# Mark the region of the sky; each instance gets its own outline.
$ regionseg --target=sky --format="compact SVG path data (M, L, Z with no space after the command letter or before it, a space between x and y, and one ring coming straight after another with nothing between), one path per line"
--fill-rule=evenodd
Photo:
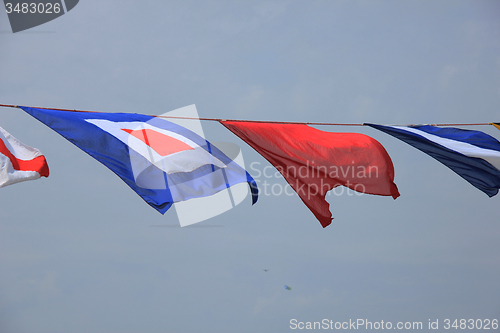
M490 198L432 158L384 133L368 127L315 126L323 131L364 133L378 140L392 157L400 198L337 192L326 197L335 220L324 230L297 195L261 194L254 207L249 197L230 211L190 227L180 228L174 208L162 215L150 207L109 170L21 109L0 108L0 126L24 143L40 149L49 161L50 177L0 188L0 332L12 333L264 332L272 333L302 331L291 324L326 320L341 323L359 320L396 323L423 322L423 331L428 331L428 323L438 321L438 331L445 331L446 319L500 320L500 227L498 217L498 197ZM500 122L500 1L341 1L337 0L249 1L168 1L82 0L70 12L46 24L13 34L6 13L0 10L0 104L5 104L157 115L195 103L200 117L308 122L400 124L479 123ZM236 143L241 149L247 170L261 183L285 187L281 176L261 174L268 163L250 147L216 122L201 123L208 141ZM500 132L492 126L468 126L462 128L482 131L500 139Z

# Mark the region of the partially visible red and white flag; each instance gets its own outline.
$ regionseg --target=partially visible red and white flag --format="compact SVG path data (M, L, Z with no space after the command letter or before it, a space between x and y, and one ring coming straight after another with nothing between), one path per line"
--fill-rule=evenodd
M0 126L0 188L12 184L28 180L34 180L42 177L49 177L49 169L45 158L38 149L27 146L18 140L2 128Z

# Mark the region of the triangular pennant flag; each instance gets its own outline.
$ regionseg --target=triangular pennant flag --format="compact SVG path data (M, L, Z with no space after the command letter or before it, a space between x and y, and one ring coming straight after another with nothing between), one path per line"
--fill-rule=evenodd
M2 128L0 126L0 187L2 187L23 181L36 179L49 176L49 169L45 158L38 149L27 146L18 140Z
M115 113L70 112L66 111L20 107L25 111L51 128L103 164L116 174L151 206L164 215L173 203L214 194L236 184L246 182L250 185L253 204L257 201L258 188L255 181L247 172L218 149L200 136L185 128L161 118L137 114Z
M302 124L283 124L254 122L220 121L223 125L252 147L272 164L282 175L320 222L324 228L331 223L332 217L325 195L330 190L341 185L362 193L390 196L396 198L400 195L394 182L394 169L391 159L381 144L369 136L355 133L334 133L321 131Z
M500 123L491 123L491 125L492 125L498 129L500 130Z
M500 142L493 137L480 131L465 130L456 128L444 128L426 125L413 126L409 127L403 126L385 126L373 124L365 124L380 130L401 140L426 153L445 165L466 180L471 184L491 197L497 194L500 187Z

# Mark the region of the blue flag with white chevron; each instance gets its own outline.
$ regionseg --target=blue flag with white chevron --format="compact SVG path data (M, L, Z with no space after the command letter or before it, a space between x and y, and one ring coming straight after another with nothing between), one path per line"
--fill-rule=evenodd
M258 190L256 182L244 169L205 139L186 128L164 119L146 115L127 113L100 113L56 110L19 107L58 133L107 167L117 175L152 207L163 214L175 203L201 197L210 196L234 185L245 182L249 184L253 203L257 202Z
M410 126L387 126L372 124L365 124L366 125L378 129L403 141L429 155L445 165L466 180L471 184L491 197L497 194L500 187L500 142L493 137L485 133L478 131L460 129L451 127L447 128L426 125Z

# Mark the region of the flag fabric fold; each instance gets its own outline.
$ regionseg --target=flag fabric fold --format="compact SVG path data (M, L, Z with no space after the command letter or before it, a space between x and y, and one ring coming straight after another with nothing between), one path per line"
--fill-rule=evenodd
M257 201L258 191L256 182L244 169L209 142L195 133L181 126L158 117L127 113L105 113L77 112L19 107L58 133L107 167L118 176L144 200L151 206L163 214L176 202L212 195L236 184L245 182L249 184L252 195L252 204Z
M391 159L382 145L371 137L362 134L352 133L335 133L321 131L303 124L287 124L254 122L220 121L224 126L252 147L277 169L319 221L324 228L331 223L332 215L329 209L329 205L325 198L327 192L336 187L342 185L358 192L386 196L398 197L399 193L394 181L394 169Z
M491 197L497 194L500 187L500 142L493 137L485 133L478 131L460 129L451 127L447 128L426 125L410 126L387 126L372 124L364 124L382 131L403 141L425 153L442 163L459 175L471 184Z
M39 150L26 145L18 140L9 133L0 127L0 187L2 187L24 181L37 179L41 177L49 177L49 169L45 158Z

